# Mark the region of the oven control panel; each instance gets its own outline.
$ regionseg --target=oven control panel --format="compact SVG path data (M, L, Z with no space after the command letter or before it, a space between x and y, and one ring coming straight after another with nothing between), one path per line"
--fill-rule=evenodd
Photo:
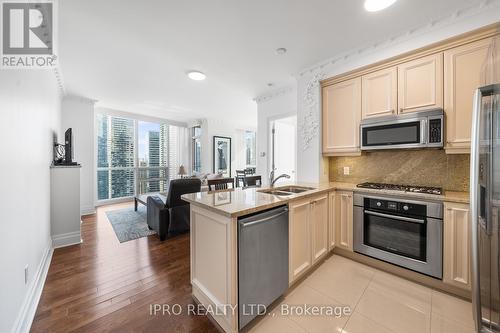
M426 205L415 204L411 203L395 201L382 199L372 198L364 198L364 208L367 209L382 211L400 214L403 215L407 215L426 216Z

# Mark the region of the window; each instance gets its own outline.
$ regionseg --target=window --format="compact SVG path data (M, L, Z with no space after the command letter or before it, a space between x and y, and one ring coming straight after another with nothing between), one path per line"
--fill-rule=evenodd
M153 192L167 192L170 180L178 177L179 166L185 163L184 159L188 150L187 128L175 126L164 123L149 122L101 114L96 114L97 130L97 200L103 200L128 197L138 194Z
M135 179L134 174L134 120L117 117L110 117L97 114L97 167L97 191L99 200L132 196L134 192Z
M245 134L246 157L246 166L249 167L255 167L256 165L256 133L252 131L246 131Z
M193 153L192 159L193 163L192 168L194 173L195 172L200 173L201 171L201 126L196 126L192 128L192 155Z

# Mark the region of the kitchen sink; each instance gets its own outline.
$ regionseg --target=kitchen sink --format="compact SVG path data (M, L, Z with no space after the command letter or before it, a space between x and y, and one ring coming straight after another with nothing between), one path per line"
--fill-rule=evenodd
M294 194L291 192L282 191L280 190L271 189L267 190L263 190L258 192L274 195L281 196L286 196Z
M267 189L259 191L259 192L273 195L284 196L300 193L315 189L311 187L293 186L285 186L283 187L282 187Z
M287 186L285 187L281 187L277 188L277 190L286 192L295 193L300 193L305 192L310 190L314 190L315 189L311 187L293 186Z

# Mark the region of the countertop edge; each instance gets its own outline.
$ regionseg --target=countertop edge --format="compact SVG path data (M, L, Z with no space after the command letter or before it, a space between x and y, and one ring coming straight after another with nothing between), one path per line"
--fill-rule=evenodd
M318 195L327 192L338 190L351 191L360 193L386 195L393 196L404 196L410 198L444 202L462 203L469 204L469 196L468 192L449 191L445 191L443 195L436 195L404 192L358 188L356 184L331 182L329 183L316 184L319 188L285 198L280 198L280 201L272 202L254 206L256 207L246 208L232 212L227 211L206 203L191 199L188 195L182 195L182 199L194 205L224 216L232 218L243 216L282 205L286 205L293 201L302 200L312 196ZM236 191L241 190L237 188ZM302 186L300 183L298 186Z

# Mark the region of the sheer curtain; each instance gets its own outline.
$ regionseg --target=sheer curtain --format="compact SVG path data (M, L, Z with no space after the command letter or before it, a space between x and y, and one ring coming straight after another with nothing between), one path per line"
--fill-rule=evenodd
M191 174L190 155L189 146L190 140L189 133L189 129L185 127L181 127L170 125L169 132L169 179L175 179L179 178L179 167L183 165L187 174Z

